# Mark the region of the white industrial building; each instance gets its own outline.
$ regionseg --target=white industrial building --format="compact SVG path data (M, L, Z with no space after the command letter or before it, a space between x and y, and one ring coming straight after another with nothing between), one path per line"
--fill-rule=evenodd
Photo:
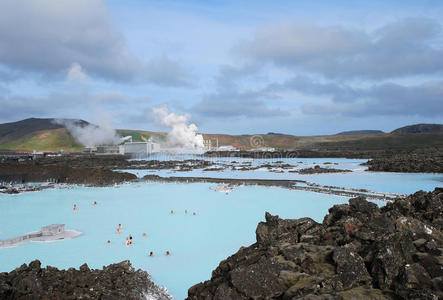
M145 156L151 154L160 152L160 144L150 141L146 142L134 142L126 143L122 145L119 146L120 154L128 154L136 156Z

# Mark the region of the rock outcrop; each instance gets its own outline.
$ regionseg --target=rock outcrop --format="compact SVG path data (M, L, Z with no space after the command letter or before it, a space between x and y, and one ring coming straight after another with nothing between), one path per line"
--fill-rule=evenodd
M67 154L54 157L41 157L34 159L32 157L24 158L20 158L0 157L0 183L3 182L9 183L11 181L15 183L42 182L50 181L53 182L75 184L86 184L100 186L112 185L112 184L125 182L138 179L136 175L123 171L127 169L142 169L146 170L155 169L175 169L179 171L189 171L200 168L205 168L213 164L208 161L194 159L181 161L175 160L167 160L163 161L153 160L128 160L129 156L117 155L104 155L72 154Z
M136 175L125 172L119 172L103 168L79 168L68 166L56 166L50 165L44 166L28 164L16 165L11 164L9 165L4 164L0 166L0 181L8 182L12 181L15 183L42 182L50 181L59 183L80 184L85 184L97 186L104 186L138 179Z
M147 272L140 270L135 271L129 261L125 261L105 267L101 270L92 270L85 264L81 266L79 270L71 268L67 270L60 270L49 266L42 269L40 261L36 260L27 265L25 264L9 273L0 273L0 299L111 299L129 299L133 300L146 299L172 299L167 293L165 289L154 284Z
M443 148L432 148L434 149L419 150L408 152L391 153L390 155L381 156L367 162L365 165L368 165L368 171L398 172L418 173L443 173Z
M326 168L321 167L318 165L316 165L312 168L306 168L298 170L297 169L298 173L303 174L310 174L329 173L337 173L352 172L351 170L345 169Z
M322 223L318 223L309 218L293 220L284 220L266 213L266 222L259 223L256 232L256 243L239 251L219 264L212 274L212 279L194 286L188 290L188 299L323 299L443 299L443 188L438 188L428 193L421 191L380 208L375 204L367 201L361 197L350 199L349 204L337 205L332 207Z

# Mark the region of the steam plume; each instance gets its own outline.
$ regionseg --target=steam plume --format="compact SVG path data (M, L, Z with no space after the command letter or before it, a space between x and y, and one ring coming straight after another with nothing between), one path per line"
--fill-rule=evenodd
M168 133L166 142L166 146L172 148L179 148L201 150L204 148L203 136L201 134L197 134L198 127L192 123L188 125L189 117L186 115L178 115L169 111L167 105L161 105L163 106L154 107L152 110L154 116L157 123L164 125L171 128L170 132Z
M54 119L54 123L62 125L66 127L66 128L74 138L78 142L87 147L92 147L100 145L108 144L118 144L121 140L116 133L116 132L109 123L105 122L101 122L99 126L84 122L84 121L72 119Z

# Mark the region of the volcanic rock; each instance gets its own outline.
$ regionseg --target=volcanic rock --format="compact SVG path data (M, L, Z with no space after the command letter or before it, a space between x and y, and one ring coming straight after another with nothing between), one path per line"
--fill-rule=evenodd
M144 299L172 299L167 293L165 289L154 284L147 272L140 270L135 271L129 261L125 261L105 267L101 270L92 270L84 263L78 271L73 268L66 270L62 270L52 267L41 268L41 261L35 260L28 265L24 264L20 267L8 273L0 273L0 299L112 299L129 299L133 300Z
M283 220L266 212L266 221L258 224L256 232L257 242L248 247L242 248L235 254L225 260L212 272L212 279L189 288L187 299L316 299L443 299L443 188L437 188L432 192L421 191L380 208L375 204L367 201L362 197L350 199L349 204L332 206L322 224L307 218L292 220Z

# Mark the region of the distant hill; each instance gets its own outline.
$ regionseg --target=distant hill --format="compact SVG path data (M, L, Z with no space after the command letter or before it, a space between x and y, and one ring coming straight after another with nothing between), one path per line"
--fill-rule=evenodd
M441 124L414 124L416 125L411 125L399 128L391 132L391 133L398 134L409 134L430 133L443 133L443 125Z
M380 130L354 130L352 131L344 131L337 134L335 135L362 135L379 134L383 134L384 132Z
M96 126L84 120L72 119L34 118L27 119L15 122L0 124L0 150L38 150L57 151L61 150L70 151L80 151L84 148L79 142L75 140L63 124L64 123L72 123L78 126L83 127L90 125ZM132 135L134 141L144 141L154 136L164 136L166 133L160 133L147 131L127 130L115 130L122 136Z
M272 147L280 150L295 149L340 150L375 150L398 149L413 149L427 147L443 147L443 125L433 124L419 124L400 128L390 133L386 133L376 130L367 130L349 131L334 135L312 136L295 136L272 132L267 134L245 135L211 134L203 134L205 140L211 140L213 147L217 144L222 145L232 145L243 150L260 147ZM64 126L54 122L54 119L42 119L32 118L16 122L0 124L0 150L17 150L82 151L83 145L76 141ZM117 133L123 136L131 135L134 141L144 141L152 137L157 140L165 140L166 132L159 132L125 129L117 129ZM75 122L82 127L91 124L86 121L65 119L65 121ZM414 139L410 138L409 133L414 133Z
M55 119L49 118L44 119L36 118L30 118L21 121L8 123L0 124L0 149L5 150L56 150L77 151L81 149L82 145L78 144L69 133L64 126L55 122ZM87 126L88 122L81 120L70 120L72 121L80 126Z

